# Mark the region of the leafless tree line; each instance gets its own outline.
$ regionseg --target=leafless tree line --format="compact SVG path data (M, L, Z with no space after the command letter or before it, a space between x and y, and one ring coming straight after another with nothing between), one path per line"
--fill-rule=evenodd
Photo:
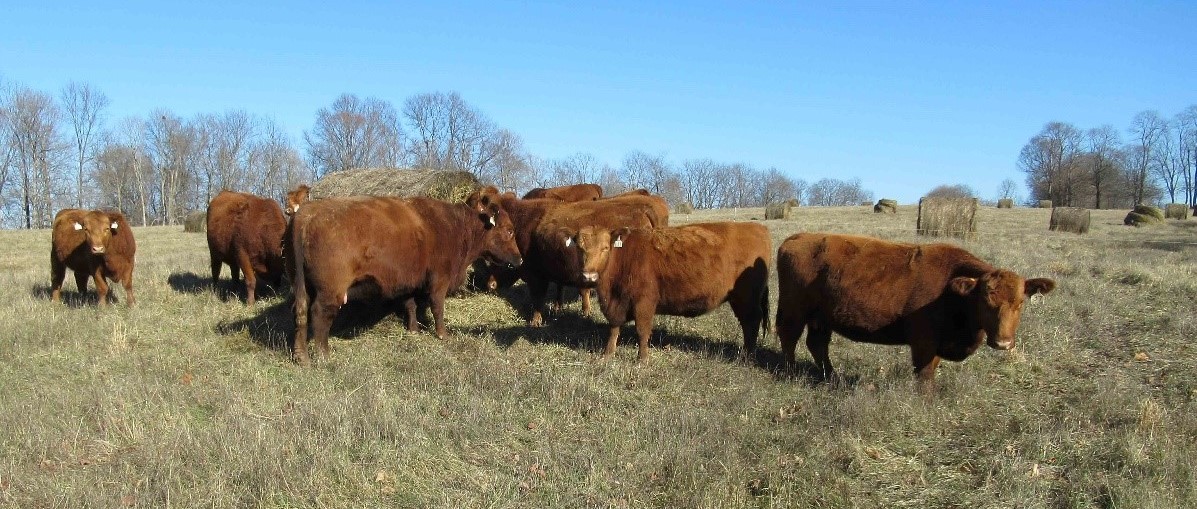
M355 168L393 168L416 167L470 172L482 181L516 191L583 182L598 182L611 194L643 187L675 204L688 203L696 208L751 207L792 199L811 205L845 205L873 199L857 180L823 179L813 183L791 178L775 168L759 169L743 164L691 158L675 165L661 155L632 150L615 168L584 152L556 160L531 156L518 135L497 125L455 92L418 94L407 99L400 110L385 100L346 93L316 112L314 125L302 135L303 152L275 121L240 110L199 114L186 119L167 109L113 121L107 118L108 98L88 83L68 83L57 96L0 80L0 223L7 227L48 228L56 211L67 207L120 209L137 225L178 224L189 211L200 210L223 188L279 198L290 188L332 172Z
M1066 122L1050 122L1021 149L1018 166L1026 175L1031 200L1047 199L1058 205L1100 208L1127 208L1136 204L1150 204L1164 202L1197 205L1197 105L1192 105L1168 120L1155 111L1145 111L1135 115L1126 131L1127 141L1123 141L1118 130L1108 125L1083 131Z

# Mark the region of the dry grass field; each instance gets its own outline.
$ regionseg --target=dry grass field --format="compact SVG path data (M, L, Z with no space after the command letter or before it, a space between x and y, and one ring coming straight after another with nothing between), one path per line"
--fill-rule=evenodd
M205 237L174 227L137 228L138 265L134 276L138 307L128 310L117 287L118 304L105 310L76 294L69 276L65 304L49 302L49 231L0 231L0 277L7 296L0 305L0 507L1017 507L1197 507L1197 315L1197 220L1175 221L1147 229L1122 226L1124 211L1095 211L1089 235L1048 232L1050 209L981 209L977 237L962 244L986 260L1029 276L1054 277L1059 288L1025 308L1017 350L1002 353L984 347L965 363L942 363L935 394L919 395L912 380L908 349L832 340L831 359L847 383L833 388L809 378L810 355L800 346L798 374L780 371L777 338L766 336L757 360L739 361L740 331L726 306L704 318L658 318L650 363L637 366L629 329L611 362L595 362L606 330L600 313L582 317L576 299L544 329L527 329L515 307L527 304L522 284L499 295L465 294L447 303L451 340L405 332L396 318L356 305L334 330L332 361L308 370L292 365L283 346L293 327L286 290L263 298L254 310L210 287ZM789 220L768 221L776 246L795 231L849 232L917 242L913 205L888 216L864 207L794 209ZM763 219L763 208L675 215L674 222Z

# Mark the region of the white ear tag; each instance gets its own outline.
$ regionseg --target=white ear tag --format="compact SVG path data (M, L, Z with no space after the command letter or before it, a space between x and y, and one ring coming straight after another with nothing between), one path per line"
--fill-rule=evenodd
M495 226L497 225L494 214L493 216L492 214L489 219L489 223L491 226Z
M620 236L614 241L613 246L613 247L618 248L622 248L623 244L622 237Z
M114 230L118 228L118 223L114 221L114 222L111 223L111 229L115 229Z
M77 222L73 224L74 230L82 230L83 228L81 224Z
M568 247L572 245L572 237L567 237L564 242L566 247Z

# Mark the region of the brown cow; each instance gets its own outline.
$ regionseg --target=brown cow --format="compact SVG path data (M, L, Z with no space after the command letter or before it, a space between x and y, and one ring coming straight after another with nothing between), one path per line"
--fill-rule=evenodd
M588 225L595 225L612 229L623 227L651 228L667 224L668 215L660 216L652 202L653 198L638 197L638 199L603 200L569 203L548 199L515 200L503 198L503 207L510 213L517 232L517 240L526 262L519 270L519 275L527 284L531 302L529 325L536 327L543 326L543 307L549 283L572 286L582 289L590 288L594 285L583 281L580 275L581 259L576 249L562 245L558 238L559 229L564 227L576 230ZM589 293L581 290L583 313L588 314L590 310Z
M299 209L301 204L309 200L310 188L307 184L300 184L296 189L287 193L286 198L286 205L284 212L288 217L296 213Z
M473 193L464 204L453 204L428 198L362 197L329 198L308 203L294 216L285 238L294 289L296 330L292 348L295 360L303 365L311 362L307 351L309 319L317 352L324 358L329 354L328 337L330 326L340 307L353 298L380 296L387 298L401 297L407 313L409 330L417 330L416 297L429 299L435 321L435 334L442 339L447 333L443 318L445 297L451 288L462 281L465 268L476 258L485 257L494 263L517 266L521 263L510 218L495 200L498 194L496 188L488 187Z
M119 282L124 288L128 306L133 306L135 302L132 286L132 274L134 266L136 246L132 231L123 214L119 212L95 210L63 209L56 214L52 229L51 272L52 301L61 301L61 289L67 267L74 272L78 290L82 294L86 292L88 275L94 279L100 306L106 306L109 290L107 279Z
M605 359L614 354L621 326L628 321L634 321L639 339L638 359L643 362L649 358L648 343L656 314L692 317L706 314L725 302L729 303L742 328L745 354L754 353L760 329L768 329L768 279L772 253L771 239L767 227L758 223L718 222L648 230L624 228L613 230L586 226L575 233L567 228L560 230L558 238L565 246L575 243L583 256L582 278L597 287L602 310L610 325L609 338L603 353Z
M1055 286L1053 279L1024 279L1010 270L997 269L957 246L946 244L917 245L891 242L867 237L818 233L801 233L784 240L778 251L779 300L776 321L784 361L793 366L796 344L805 326L808 346L817 368L830 380L836 379L827 353L832 331L852 340L880 344L909 344L915 373L921 381L933 381L940 358L961 362L975 351L986 337L991 348L1012 349L1025 297L1051 291Z
M237 282L240 273L244 273L248 307L255 305L256 287L259 276L278 287L284 272L284 261L281 243L287 222L282 209L276 201L250 194L223 190L210 202L207 212L207 234L213 286L217 286L222 265L229 264L232 281Z
M601 186L594 184L584 184L567 185L549 188L536 188L531 190L522 197L525 199L536 199L545 198L554 199L566 202L591 201L602 198L603 192Z

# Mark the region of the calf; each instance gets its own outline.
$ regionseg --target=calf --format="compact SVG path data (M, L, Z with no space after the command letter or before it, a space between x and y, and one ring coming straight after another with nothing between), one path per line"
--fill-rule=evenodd
M224 190L212 199L207 210L207 235L213 286L217 285L222 265L229 264L232 281L237 282L240 273L244 273L248 307L254 305L258 278L266 279L276 286L280 284L284 270L283 253L281 244L287 221L279 204L274 200L249 194Z
M786 239L778 249L779 300L775 324L786 363L793 365L796 344L805 327L807 336L806 343L816 366L826 378L835 379L827 350L833 331L855 341L883 344L909 344L915 373L921 381L933 381L940 358L956 361L967 359L986 339L993 349L1013 349L1024 300L1031 295L1050 292L1055 286L1053 279L1024 279L1012 271L996 268L960 248L949 244L906 245L862 236L802 232Z
M295 214L285 236L285 249L292 255L289 262L294 288L296 329L292 347L294 359L302 365L311 362L307 349L309 324L319 355L326 358L329 353L328 336L331 324L341 306L349 300L370 297L401 298L407 313L409 331L417 330L416 298L427 299L431 302L437 337L444 338L447 333L443 318L445 297L453 286L460 284L466 267L476 258L485 257L494 263L516 266L522 263L510 218L495 200L498 191L490 186L474 193L462 205L426 198L362 197L330 198L311 202Z
M291 216L299 210L301 204L309 200L310 188L307 184L301 184L294 190L287 193L286 198L286 206L284 211L287 216Z
M563 228L558 237L563 245L576 244L583 257L582 279L596 285L602 310L610 325L608 341L603 353L604 359L614 354L621 326L628 321L634 321L639 339L638 357L641 362L649 359L648 344L655 314L692 317L704 315L727 301L741 326L744 337L744 354L751 354L755 351L759 330L768 328L768 278L772 252L770 235L766 227L758 223L697 223L696 224L651 230L622 228L614 231L587 225L575 233Z
M61 289L67 267L74 272L77 288L81 294L86 292L88 275L94 279L100 306L106 306L109 291L108 278L118 282L124 287L127 305L131 307L135 302L132 286L132 274L134 266L136 246L132 231L123 214L119 212L95 210L63 209L56 214L52 228L51 265L52 301L61 301Z

